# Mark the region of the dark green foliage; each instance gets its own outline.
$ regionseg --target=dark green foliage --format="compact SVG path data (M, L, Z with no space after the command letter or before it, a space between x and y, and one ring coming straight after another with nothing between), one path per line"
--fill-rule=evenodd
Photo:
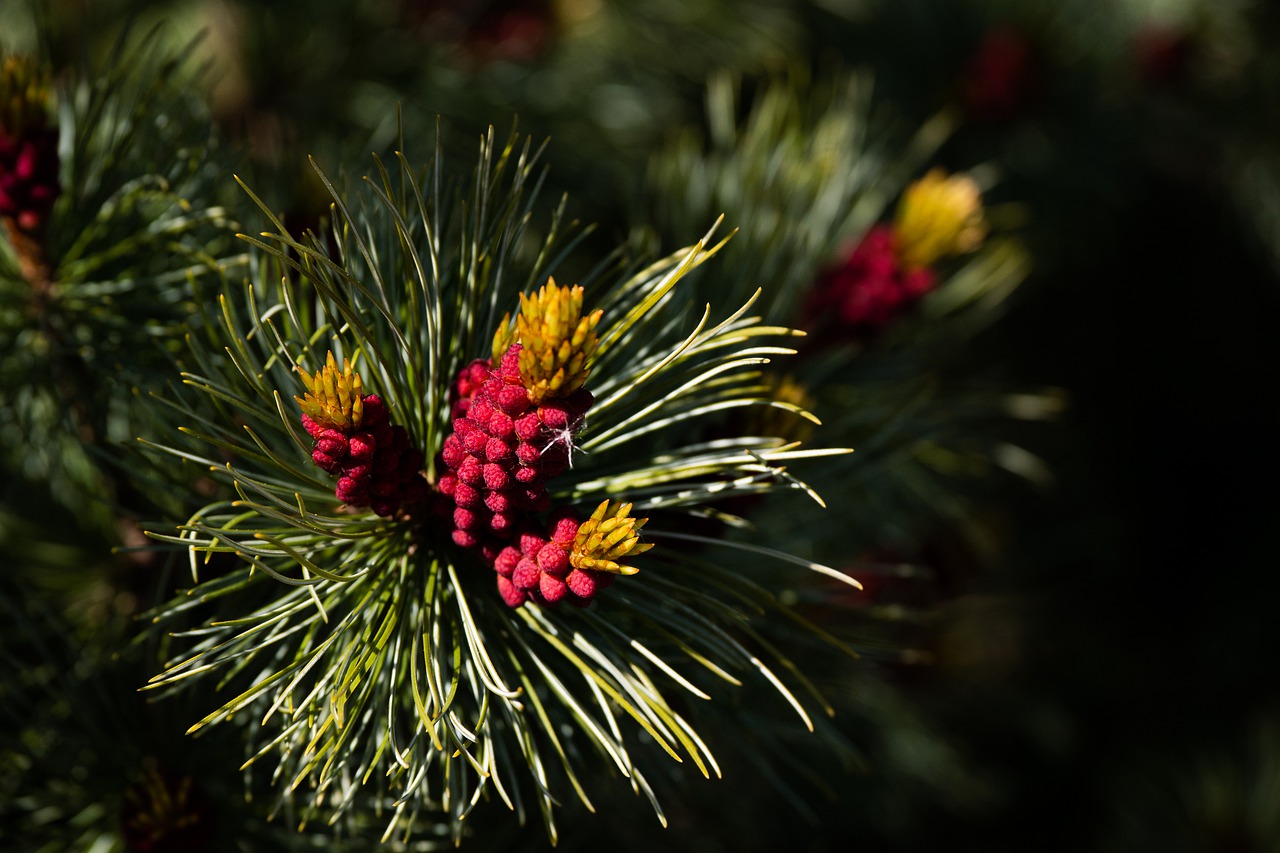
M224 188L226 166L217 152L206 108L188 87L199 85L186 63L168 53L154 36L120 45L102 75L64 74L55 96L63 185L41 243L27 247L25 261L7 241L0 243L0 336L7 342L0 355L0 436L5 474L3 520L6 541L18 540L23 518L48 514L110 540L115 537L118 516L143 509L147 504L121 483L108 449L131 441L144 416L135 403L134 388L150 386L167 373L175 343L195 313L193 283L232 246L225 213L217 201Z

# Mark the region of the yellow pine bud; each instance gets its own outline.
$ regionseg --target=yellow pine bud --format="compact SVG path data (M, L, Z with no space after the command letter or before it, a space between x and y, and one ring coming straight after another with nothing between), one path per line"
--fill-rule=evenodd
M984 218L980 191L975 181L966 174L947 175L943 170L935 168L907 188L898 206L894 226L898 259L905 269L911 270L930 266L943 257L975 250L985 237L987 228Z
M511 323L511 314L507 312L499 324L493 339L491 351L491 365L495 368L500 365L503 356L516 340L517 336L517 327Z
M302 398L294 396L304 413L320 426L345 431L360 428L363 414L362 382L359 374L355 373L349 361L345 359L340 371L337 366L333 352L328 352L326 365L312 376L299 368L302 381L308 392Z
M0 64L0 132L15 136L32 129L49 126L49 113L52 101L51 89L48 72L39 66L33 58L22 56L8 56Z
M633 504L604 501L596 508L591 517L580 525L570 555L570 563L576 569L603 571L626 575L635 574L638 570L633 567L619 564L621 560L646 552L652 547L652 543L640 543L639 532L648 519L629 517Z
M550 278L547 284L532 296L520 295L521 307L516 326L519 341L522 346L519 365L522 382L529 391L531 400L536 404L546 399L567 396L583 385L590 370L590 361L599 345L595 329L602 315L598 310L584 317L582 313L583 290L580 286L560 287Z

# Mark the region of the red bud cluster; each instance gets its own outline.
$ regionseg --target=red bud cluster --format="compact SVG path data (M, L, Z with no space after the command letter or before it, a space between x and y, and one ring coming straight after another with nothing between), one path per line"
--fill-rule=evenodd
M843 263L824 274L810 297L807 313L814 318L833 317L838 325L856 335L870 335L886 326L900 315L908 306L933 289L938 277L930 267L907 269L900 263L895 244L894 226L883 224L873 227Z
M496 368L482 359L465 367L455 383L453 431L444 442L441 456L445 472L436 484L439 491L452 500L453 540L461 546L479 549L487 560L494 561L537 527L531 515L551 508L545 483L569 466L573 435L579 429L594 398L581 387L564 398L549 398L535 405L522 381L519 367L521 344L514 344L507 349ZM524 588L517 595L503 591L504 600L515 607L531 596ZM511 576L499 569L500 589L511 588ZM544 603L553 603L561 597L554 593L539 598ZM469 389L473 391L469 399L462 395Z
M53 204L60 192L58 140L58 129L50 120L52 96L47 72L28 57L10 56L0 61L0 219L11 232L17 231L23 237L41 239Z
M598 591L613 583L614 575L607 572L574 568L570 558L580 524L571 509L553 516L547 539L529 531L519 535L514 543L502 549L493 563L498 576L498 589L505 603L512 607L520 607L526 600L545 605L554 605L564 601L577 606L587 606Z
M22 231L32 235L42 233L53 204L60 191L57 129L43 128L29 129L19 135L11 136L0 126L0 218L11 221Z
M428 493L426 481L420 474L424 454L410 446L407 433L403 426L391 424L387 407L377 394L362 396L363 414L358 425L341 428L319 424L306 414L301 415L303 425L315 440L312 456L313 461L326 472L340 475L334 492L339 500L351 506L370 506L379 516L390 517L403 505L424 500Z

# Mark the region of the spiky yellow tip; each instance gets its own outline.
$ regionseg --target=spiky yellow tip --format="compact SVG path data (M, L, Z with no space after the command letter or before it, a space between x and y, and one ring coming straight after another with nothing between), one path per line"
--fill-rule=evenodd
M305 397L294 397L306 415L323 428L331 428L345 431L358 428L361 424L363 413L362 382L359 374L355 373L349 361L344 359L341 371L337 366L333 353L329 351L325 366L313 376L298 368L307 391Z
M907 188L898 206L895 222L896 253L904 269L912 270L930 266L943 257L970 251L977 247L985 237L987 228L983 213L980 189L975 181L966 174L947 175L943 170L935 168Z
M602 315L599 310L582 317L583 288L579 286L558 287L551 278L547 284L532 296L521 295L521 308L517 320L517 333L521 346L519 366L522 383L529 392L531 401L536 405L546 399L567 396L585 383L599 341L595 329Z
M652 543L640 543L639 531L649 519L629 517L632 504L604 500L590 517L579 526L570 555L570 564L576 569L603 571L626 575L635 574L638 570L630 566L621 565L619 561L631 556L640 554L652 548Z
M49 74L30 57L20 56L8 56L0 64L0 133L16 136L30 130L48 126L52 100Z
M491 364L496 367L501 363L503 356L517 339L517 327L511 323L511 314L507 312L498 326L493 339L491 353Z

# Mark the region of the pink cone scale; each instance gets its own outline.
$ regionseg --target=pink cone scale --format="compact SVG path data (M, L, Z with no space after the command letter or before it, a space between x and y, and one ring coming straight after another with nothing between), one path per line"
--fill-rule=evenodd
M391 423L389 409L377 394L363 394L360 378L346 361L340 371L331 352L325 366L313 376L302 373L307 395L296 399L303 410L301 423L315 441L312 453L313 462L327 473L339 475L334 492L338 500L351 507L372 509L379 516L391 518L403 507L424 501L430 495L427 483L421 474L423 454L411 446L405 427ZM455 480L449 487L451 491L459 485Z
M596 516L582 524L571 507L553 507L546 483L570 466L574 439L595 399L584 385L598 341L594 330L602 312L582 315L582 287L557 287L553 280L532 296L521 296L521 311L514 324L505 317L494 339L492 358L466 364L453 384L452 429L439 456L443 471L436 490L451 503L452 538L459 546L477 549L495 571L499 595L510 608L530 602L548 607L564 602L584 607L619 574L636 571L604 558L599 535L590 542L597 552L576 552L583 524L596 529L601 521ZM622 550L632 554L647 550L633 536ZM620 556L615 535L604 549ZM628 518L628 533L644 521ZM607 523L611 531L621 523L611 518ZM550 511L550 519L541 521L540 514Z

